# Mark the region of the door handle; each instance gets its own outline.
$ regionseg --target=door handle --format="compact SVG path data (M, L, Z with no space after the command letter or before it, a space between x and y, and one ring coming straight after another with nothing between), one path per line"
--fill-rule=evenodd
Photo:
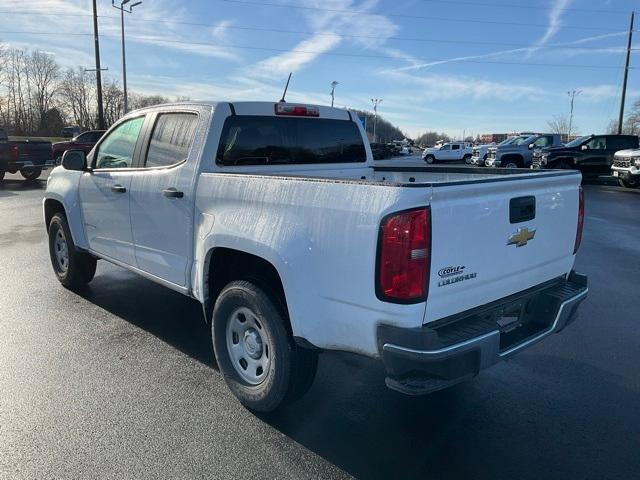
M174 198L182 198L184 197L184 193L172 187L164 190L163 189L163 194L165 197Z
M126 188L118 184L115 185L111 187L111 191L115 193L124 193L126 192Z

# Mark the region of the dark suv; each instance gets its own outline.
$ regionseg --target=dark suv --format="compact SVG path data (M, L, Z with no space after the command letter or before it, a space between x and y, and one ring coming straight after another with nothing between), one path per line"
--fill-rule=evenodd
M621 150L638 148L639 140L636 135L588 135L576 139L563 146L544 148L535 154L531 168L578 169L587 174L609 174L615 153Z

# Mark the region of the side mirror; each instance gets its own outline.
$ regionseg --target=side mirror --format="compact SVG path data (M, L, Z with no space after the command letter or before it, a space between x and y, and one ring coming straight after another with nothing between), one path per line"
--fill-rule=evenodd
M64 152L62 159L62 167L67 170L78 171L84 171L86 168L86 156L84 152L80 150L68 150Z
M589 149L588 145L582 145L581 147L581 151L582 150L584 151Z
M534 148L534 144L532 143L528 145L528 149L532 150Z

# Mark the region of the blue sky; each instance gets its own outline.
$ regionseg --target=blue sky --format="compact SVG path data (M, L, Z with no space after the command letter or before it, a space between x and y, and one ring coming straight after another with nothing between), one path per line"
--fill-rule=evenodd
M545 129L547 119L569 111L568 90L583 90L576 100L574 121L581 133L601 132L617 114L630 10L638 3L630 0L399 0L210 0L206 1L147 0L126 18L129 88L140 92L214 100L278 100L289 71L294 72L287 100L328 104L331 81L337 80L336 105L370 110L372 97L383 99L378 112L412 136L427 130L445 131L451 135ZM51 52L63 66L93 66L93 41L90 35L66 35L92 33L90 0L27 0L21 3L23 12L56 13L56 17L13 13L17 2L0 0L0 40L6 44ZM99 0L102 66L110 68L106 75L121 79L119 12L110 6L110 0ZM640 97L640 70L632 69L629 81L629 104ZM631 65L637 67L639 52L633 53Z

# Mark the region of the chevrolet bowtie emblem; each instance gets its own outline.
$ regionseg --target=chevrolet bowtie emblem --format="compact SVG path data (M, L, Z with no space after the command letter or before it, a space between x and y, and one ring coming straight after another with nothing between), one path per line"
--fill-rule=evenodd
M509 237L507 245L516 245L517 247L521 247L527 245L528 241L533 239L535 235L536 231L535 229L530 230L526 228L519 228L517 232Z

